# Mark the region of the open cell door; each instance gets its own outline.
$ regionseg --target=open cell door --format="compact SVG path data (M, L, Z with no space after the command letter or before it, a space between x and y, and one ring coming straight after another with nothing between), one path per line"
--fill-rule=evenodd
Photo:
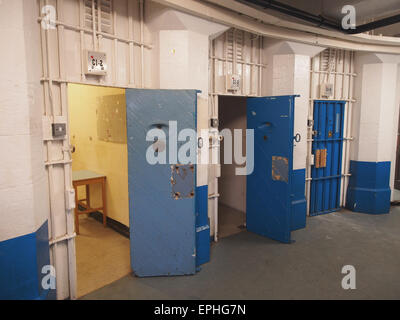
M203 257L208 254L209 258L209 235L208 246L197 241L196 229L198 194L196 190L196 163L181 164L175 159L177 152L186 142L177 139L180 132L184 129L196 129L197 90L162 90L126 89L127 111L128 161L131 258L131 265L135 275L140 277L153 276L187 275L196 273L196 267L200 264L197 256L201 254L203 263L208 259ZM167 162L162 164L149 162L149 155L156 156L161 159L165 156ZM151 133L153 129L161 130L164 134L155 138Z
M263 236L286 243L291 241L292 220L293 162L294 120L294 101L296 96L280 96L276 97L247 98L247 127L254 130L254 170L247 178L246 215L246 224L248 230Z

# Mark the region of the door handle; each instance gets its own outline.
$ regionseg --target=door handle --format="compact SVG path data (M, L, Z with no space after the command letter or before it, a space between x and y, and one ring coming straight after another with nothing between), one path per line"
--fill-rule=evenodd
M203 148L204 143L203 142L203 138L201 137L199 138L198 139L198 147L199 149Z
M297 133L294 138L295 142L299 143L301 140L301 135L298 133Z

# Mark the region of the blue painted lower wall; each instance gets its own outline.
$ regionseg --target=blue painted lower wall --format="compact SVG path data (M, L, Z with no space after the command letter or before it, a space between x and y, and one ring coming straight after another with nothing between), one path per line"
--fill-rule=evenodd
M15 238L0 242L0 300L25 300L48 299L50 296L55 298L55 293L43 289L41 284L43 276L42 271L43 266L50 264L48 234L48 225L47 220L36 232Z
M208 185L196 187L196 266L199 266L210 261L210 230L208 218Z
M292 231L307 227L306 226L307 204L305 196L305 191L306 171L305 169L293 170L292 182L291 201L292 206L291 223L291 229Z
M351 176L350 178L347 192L346 207L350 210L357 212L372 214L382 214L389 213L390 207L391 190L390 187L390 172L391 162L373 162L351 161L350 164L350 170Z

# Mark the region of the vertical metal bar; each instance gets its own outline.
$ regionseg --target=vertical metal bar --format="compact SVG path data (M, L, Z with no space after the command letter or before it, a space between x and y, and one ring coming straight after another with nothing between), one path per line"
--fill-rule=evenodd
M344 103L340 105L341 119L341 128L340 126L341 138L343 139L345 137L344 134L344 120L346 109L346 104ZM340 145L340 167L338 171L341 175L342 171L342 161L345 157L343 155L344 141L348 144L348 140L342 140ZM339 208L341 205L341 203L343 200L339 198L337 202ZM343 178L343 185L345 182L345 180ZM342 181L341 177L339 181L340 182ZM346 178L346 176L343 177Z
M68 263L69 287L70 299L76 299L76 263L75 242L75 238L73 236L67 240ZM60 25L57 26L58 36L59 70L61 79L66 79L65 64L65 60L64 53L65 55L64 38L64 27ZM61 108L61 115L65 117L66 121L68 136L69 137L68 105L67 96L67 84L64 82L60 84ZM65 191L72 189L72 167L70 163L66 162L64 165L64 185ZM74 215L73 210L68 210L67 207L65 211L66 215L66 233L69 237L74 234ZM65 138L63 141L63 158L68 161L72 159L69 149L69 139ZM63 4L63 0L57 0L57 4L58 20L63 21L63 15L64 9Z
M50 211L49 224L49 240L55 238L54 213L54 203L52 195L52 191L50 181L50 165L46 170L48 181L49 187L48 198ZM41 38L42 64L42 71L44 77L48 77L48 63L47 38L47 31L40 27ZM48 103L49 91L49 82L46 81L43 85L44 102L43 111L43 116L48 117L51 113L51 108ZM50 257L52 265L55 266L57 265L57 258L56 247L52 246L50 249ZM50 156L50 145L49 141L45 141L45 146L46 156L48 160ZM40 0L40 6L39 11L46 4L45 0Z
M225 40L223 45L224 55L224 75L227 76L228 74L228 69L227 65L228 53L227 54L228 48L227 50L228 44L228 40L229 42L228 36L228 32L229 32L228 30L225 34ZM227 85L225 80L224 85L224 93L227 93Z
M46 73L45 77L49 79L48 84L48 88L47 92L49 97L50 107L47 115L51 115L53 121L54 121L55 109L52 91L52 86L53 86L51 69L50 62L49 30L47 28L44 32L44 38L46 57ZM49 195L50 213L51 239L55 239L57 235L56 230L55 217L56 211L54 195L55 186L53 180L54 175L53 170L54 169L52 165L47 167L48 175L49 191ZM59 262L57 258L58 254L58 243L55 243L53 246L51 251L53 259L53 265L56 269ZM48 139L47 143L47 155L48 161L52 161L52 141ZM61 279L56 278L56 283L57 287L61 287ZM44 0L44 5L48 5L48 0ZM57 292L57 298L61 298L58 290ZM45 95L45 101L47 98Z
M243 41L242 50L242 54L241 73L241 91L242 95L246 95L245 84L246 79L245 74L246 70L245 69L245 56L246 38L246 32L244 31L242 31L242 37Z
M129 42L129 66L128 71L129 73L128 78L128 82L130 87L134 86L134 47L133 42ZM134 34L133 17L133 10L132 3L131 1L127 1L128 22L128 36L129 40L134 40Z
M310 213L310 205L311 183L312 167L311 163L312 153L312 141L313 136L312 134L313 130L313 126L308 126L307 131L307 156L306 179L306 193L307 211L307 215L311 214ZM315 71L314 69L317 57L311 58L310 71L311 75L310 76L310 97L309 108L308 119L314 120L314 111L315 89L316 86L315 81Z
M333 142L331 140L333 133L332 123L333 119L333 102L325 102L326 116L326 139L327 139L324 146L324 150L326 150L325 157L327 152L328 156L325 162L326 166L324 169L324 177L328 177L332 175L332 153L333 155L332 146ZM331 179L327 179L323 181L324 187L323 196L324 194L323 211L329 211L329 206L331 195Z
M318 82L318 87L316 88L320 88L321 84L322 84L321 77L323 78L321 71L322 71L322 66L323 52L325 51L323 51L319 54L320 58L319 61L319 65ZM317 98L319 99L321 98L320 94L320 90L317 90Z
M347 144L350 142L347 140L343 140L343 146L341 166L341 170L340 174L341 174L343 178L342 180L340 194L340 206L344 206L344 191L346 180L345 172L346 166L345 164L347 155ZM346 72L346 64L347 58L346 60L347 51L343 50L343 57L342 62L343 60L342 71L342 82L341 99L344 100L347 98L344 93L345 81L347 77ZM343 111L344 115L344 123L342 124L343 128L342 130L343 134L343 137L348 137L347 127L348 126L344 124L347 123L348 117L347 118L348 107L345 106ZM348 79L348 85L350 85L351 76L349 74ZM348 104L350 103L349 101Z
M103 0L97 0L97 12L98 16L97 21L98 22L97 25L97 29L100 34L102 31L102 21L101 12L102 14L101 5L102 5L101 2Z
M115 38L113 41L113 49L112 66L113 70L112 77L113 84L116 85L117 83L117 65L118 45L118 40ZM114 4L114 1L111 1L112 8L113 22L113 32L114 36L117 36L117 16Z
M318 83L313 83L312 87L313 93L316 89L316 95L313 95L313 100L311 101L312 107L312 111L311 115L314 123L313 127L310 131L315 130L319 131L321 124L319 117L321 106L321 102L314 100L320 98L319 90L321 83L321 72L318 72ZM313 180L309 180L309 215L314 215L318 211L318 207L317 188L320 182ZM309 178L313 179L318 177L320 169L310 165L310 169ZM311 148L310 157L312 153L315 155L316 151L319 147L318 142L311 142ZM318 56L318 71L322 71L322 65L323 51ZM313 63L312 69L314 72L314 61ZM311 138L314 138L312 134L311 133Z
M216 83L215 85L216 79L216 72L217 74L216 67L216 59L214 58L212 60L211 71L212 69L211 82L212 80L210 89L212 94L213 94L216 92ZM215 57L215 45L216 39L212 39L214 40L211 40L211 56L213 57ZM210 115L212 116L214 115L213 110L213 102L214 96L212 95L210 101L211 106Z
M349 80L348 93L347 115L347 120L346 129L347 135L352 135L352 115L354 108L353 98L354 82L354 77L355 76L350 76ZM349 180L348 176L350 164L349 154L350 148L350 140L346 144L345 167L344 171L346 175L344 181L344 192L343 201L345 205L347 195L347 187ZM349 59L349 73L352 75L354 74L354 50L349 53L350 58Z
M253 85L254 78L253 69L253 65L252 63L254 62L253 58L254 50L254 38L251 38L251 44L250 59L251 65L250 63L250 90L249 94L252 95L253 95L254 91L253 93L254 86Z
M237 74L237 40L236 36L237 32L237 29L233 28L232 39L232 74Z
M325 140L327 136L326 127L326 107L322 102L319 107L320 107L319 112L319 130L320 136L319 134L317 138ZM325 196L323 190L324 185L324 181L317 181L317 191L316 195L317 199L317 211L320 212L323 210L324 196ZM325 169L323 168L319 168L321 169L317 169L317 178L319 178L323 177L325 173ZM323 142L317 142L317 149L325 149L325 143Z
M262 72L262 66L261 68L262 60L262 36L259 36L259 44L258 42L259 48L259 56L258 77L258 96L261 96L261 92L262 88L261 84Z
M218 213L218 201L219 201L218 197L215 197L213 201L214 201L214 241L217 242L218 240L218 220L219 216ZM214 182L215 186L214 191L215 195L217 195L219 190L218 181L216 170L215 170L214 175ZM219 113L219 100L217 94L215 97L215 101L214 105L215 109L215 112L218 117ZM213 165L215 169L217 168L218 164L218 163ZM220 152L220 148L218 148L217 150L218 154ZM214 152L214 148L213 147L212 152Z
M93 50L97 50L98 49L97 42L96 23L95 22L96 18L95 7L95 0L91 0L92 2L92 24L93 42Z
M140 25L141 49L141 87L144 88L145 86L144 64L144 0L139 0L140 21Z
M338 64L338 49L335 49L335 55L334 70L333 68L334 74L334 89L333 94L334 92L334 97L333 97L336 101L337 97L337 78L338 76L336 71Z
M102 29L102 19L101 15L102 11L101 8L102 4L101 1L103 0L97 0L97 28L98 34L97 38L98 46L98 50L103 50L102 43L103 45L103 40L102 42L103 36L101 35ZM99 81L100 83L104 83L104 78L100 76Z
M81 81L85 81L85 71L84 67L85 63L84 52L84 31L81 29L84 27L85 23L85 13L84 0L79 0L79 16L80 36L80 52L81 74Z

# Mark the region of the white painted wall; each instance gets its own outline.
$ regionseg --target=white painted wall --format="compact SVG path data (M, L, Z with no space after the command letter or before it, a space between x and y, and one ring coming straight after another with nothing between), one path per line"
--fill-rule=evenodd
M304 169L306 166L307 144L307 122L309 98L310 78L310 57L308 56L292 54L284 55L273 55L272 87L270 96L295 94L301 96L295 99L295 107L294 112L295 116L294 121L294 132L295 134L299 133L302 137L300 142L294 142L293 161L293 170Z
M355 86L355 93L357 100L355 106L353 122L353 133L355 140L351 149L351 159L358 161L380 162L387 161L391 161L391 178L390 185L392 189L394 185L395 151L397 140L397 134L399 107L399 68L400 56L384 54L362 53L356 54L356 71L358 75ZM393 199L394 193L391 194Z
M295 101L295 105L294 134L301 134L301 142L294 142L293 168L294 170L306 168L307 158L307 133L308 135L307 123L310 99L310 72L311 58L323 50L323 48L286 41L266 40L265 56L268 62L268 66L264 72L263 92L267 95L273 96L278 95L300 95Z
M40 112L42 103L39 79L41 74L40 53L40 37L35 18L31 12L37 12L37 4L33 1L16 0L0 2L0 38L8 45L1 51L0 67L2 71L0 75L0 147L2 151L0 161L0 242L5 240L34 232L48 219L49 208L46 190L46 179L44 167L41 121L41 116Z

